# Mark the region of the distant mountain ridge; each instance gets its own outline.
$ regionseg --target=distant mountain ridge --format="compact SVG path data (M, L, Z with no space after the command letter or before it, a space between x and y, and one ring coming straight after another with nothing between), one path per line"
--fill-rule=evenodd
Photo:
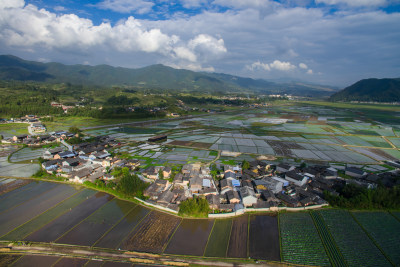
M0 79L5 80L35 81L44 82L64 83L68 82L72 84L107 86L121 86L126 85L146 88L167 89L191 92L196 91L207 92L211 93L216 92L224 93L233 92L269 94L289 94L301 96L328 96L337 91L334 87L314 85L293 82L287 83L277 83L261 79L246 78L220 73L212 73L198 72L182 69L177 69L159 64L137 69L133 69L103 65L92 66L86 65L66 65L59 63L44 63L32 61L27 61L17 57L9 55L0 55Z
M350 101L373 102L400 102L400 78L388 78L380 79L373 78L361 80L346 88L332 95L330 98L331 101Z

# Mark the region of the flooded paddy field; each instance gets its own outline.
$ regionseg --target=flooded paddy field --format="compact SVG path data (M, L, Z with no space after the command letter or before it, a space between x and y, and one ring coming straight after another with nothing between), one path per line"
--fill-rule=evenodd
M234 218L233 221L231 233L228 248L227 257L232 258L247 258L247 254L248 230L248 219L249 219L248 215L242 215L242 216Z
M280 261L280 253L278 221L278 216L260 215L250 215L249 232L249 257L256 259L261 259L275 261Z
M210 234L212 228L215 220L183 219L172 239L170 241L164 252L164 253L168 254L183 255L189 255L202 256Z
M292 213L288 212L277 214L257 214L243 215L229 219L185 219L133 203L120 200L101 192L63 184L33 181L21 187L0 195L0 240L9 242L18 241L49 242L90 247L106 248L166 254L206 257L252 259L274 261L283 261L295 264L318 265L329 265L331 254L336 251L324 246L327 236L337 245L336 253L343 254L346 261L366 265L368 259L378 262L382 266L399 263L397 249L399 245L397 237L400 225L398 212L350 212L342 210L324 210L311 212ZM0 254L0 266L25 266L30 263L40 266L68 266L86 264L99 267L98 262L69 258ZM366 251L354 256L353 247ZM113 266L114 262L110 262L106 266Z

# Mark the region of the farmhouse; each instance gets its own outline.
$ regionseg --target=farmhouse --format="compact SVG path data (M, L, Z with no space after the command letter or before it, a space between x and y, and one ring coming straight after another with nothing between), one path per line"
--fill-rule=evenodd
M345 172L346 175L356 178L360 178L367 174L367 173L360 169L355 167L346 167Z
M254 190L248 187L242 187L244 188L240 188L240 193L242 200L243 205L246 207L252 206L253 205L257 203L257 198L255 194Z
M289 181L294 183L294 184L298 186L302 186L307 183L308 178L305 176L301 175L297 173L293 170L288 172L285 175L285 179Z

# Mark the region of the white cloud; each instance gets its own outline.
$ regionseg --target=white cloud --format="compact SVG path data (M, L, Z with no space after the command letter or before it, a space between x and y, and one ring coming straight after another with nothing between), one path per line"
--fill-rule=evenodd
M299 66L301 69L308 69L308 66L306 64L302 63L300 63Z
M353 7L371 7L384 6L388 4L388 1L386 0L316 0L316 3L323 3L329 5L342 5L342 4Z
M275 69L273 70L285 71L289 71L297 68L296 67L296 66L291 64L290 62L282 62L278 60L274 60L273 62L269 64L258 61L255 62L250 65L246 65L246 68L249 70L264 70L269 71Z
M148 1L140 0L102 0L104 1L98 3L98 4L93 5L101 9L111 10L116 12L123 13L128 13L135 12L139 14L143 14L147 13L151 11L153 6L154 6L154 3Z
M311 75L312 73L313 75L313 72L310 68L309 71L308 69L306 73Z
M278 60L275 60L273 63L269 64L270 68L282 71L288 71L292 70L296 68L297 67L293 65L289 62L282 62Z
M179 1L183 4L181 5L186 8L199 7L203 5L208 3L208 0L181 0Z
M191 49L196 50L206 51L213 54L214 55L219 55L223 54L227 52L227 50L224 44L224 40L222 38L218 39L206 34L200 34L195 37L195 38L190 40L188 44L188 45Z
M192 62L196 62L197 61L197 57L196 56L192 51L185 47L177 47L173 49L173 50L178 58L185 59Z
M150 54L155 53L171 60L179 61L181 65L186 65L193 69L203 69L199 64L208 58L218 57L227 52L222 38L218 38L205 34L199 34L185 41L175 34L167 34L159 28L146 26L141 21L131 17L121 21L114 26L106 21L98 25L93 25L92 20L81 18L74 14L58 15L32 5L25 6L21 3L12 7L6 3L0 10L0 42L10 47L14 47L34 49L46 48L46 50L70 51L88 53L93 50L111 50L121 53L145 52ZM201 58L200 62L196 61Z
M257 61L255 62L250 65L246 65L246 68L252 71L255 70L259 70L257 69L263 70L270 71L271 69L269 65L270 64L263 63L259 61Z
M62 6L55 6L53 9L56 11L61 12L66 11L66 8Z
M215 72L214 71L216 70L212 67L202 67L202 65L194 63L184 64L183 62L182 64L166 63L165 65L178 69L186 69L194 71Z
M20 8L24 7L25 3L24 0L1 0L0 3L0 8Z

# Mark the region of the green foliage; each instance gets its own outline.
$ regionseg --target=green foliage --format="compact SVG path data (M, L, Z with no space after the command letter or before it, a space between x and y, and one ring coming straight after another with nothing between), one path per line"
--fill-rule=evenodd
M354 84L331 96L330 99L332 101L353 101L376 102L398 102L400 97L400 79L365 79L360 81L359 81Z
M379 186L375 189L368 189L351 184L349 184L344 186L341 190L339 190L340 196L334 196L328 192L324 192L324 198L328 201L331 206L350 209L400 209L400 187L398 186L391 188L387 188Z
M163 170L160 169L158 173L158 178L160 179L164 179L164 177Z
M249 169L250 168L250 164L247 160L243 160L242 165L242 169L245 170Z
M33 178L41 178L45 177L50 176L44 169L40 168L37 172L32 175Z
M74 126L71 126L68 131L71 133L77 134L81 133L81 131L78 127Z
M118 191L127 196L132 196L143 197L143 192L147 187L148 185L140 179L137 175L133 174L134 175L127 173L129 174L123 174L119 179L116 187Z
M183 216L196 217L208 217L209 209L209 205L208 201L204 198L196 198L196 197L192 199L188 199L182 202L181 203L179 207L179 215Z

